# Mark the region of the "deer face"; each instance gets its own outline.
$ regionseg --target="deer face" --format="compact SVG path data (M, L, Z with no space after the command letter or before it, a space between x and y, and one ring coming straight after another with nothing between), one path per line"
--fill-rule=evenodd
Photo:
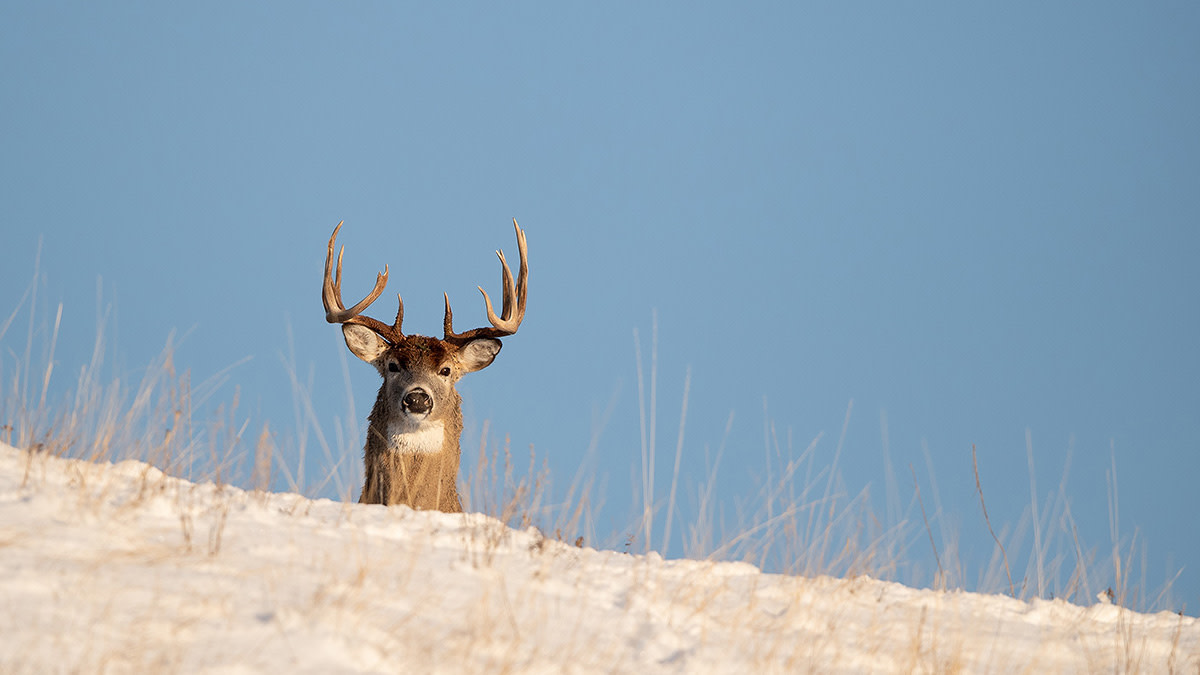
M387 283L388 269L377 275L375 286L365 298L349 308L341 301L342 250L335 256L336 238L342 222L334 230L328 242L322 293L327 322L341 324L348 348L362 360L374 365L384 380L370 418L367 456L382 437L389 450L404 453L436 453L445 450L455 457L452 472L456 474L461 428L461 400L453 386L464 374L487 367L502 348L498 338L515 334L525 316L528 270L526 235L513 219L521 264L515 278L502 252L496 251L501 264L503 297L500 315L496 314L487 292L480 287L490 325L461 332L454 331L449 296L445 296L444 340L402 333L404 306L399 295L397 316L391 326L361 313L379 297Z
M454 385L464 375L484 368L491 364L501 347L501 341L493 338L477 338L458 345L426 336L410 335L392 345L368 328L353 324L344 324L343 331L347 346L358 357L374 366L384 379L379 395L387 414L385 435L391 449L403 452L436 452L442 450L446 423L461 424L454 416L460 415L460 399Z

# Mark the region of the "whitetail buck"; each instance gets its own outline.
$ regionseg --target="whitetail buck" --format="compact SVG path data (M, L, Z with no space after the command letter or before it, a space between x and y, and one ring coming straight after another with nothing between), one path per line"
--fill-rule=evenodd
M516 333L525 313L528 269L526 237L514 218L521 265L515 282L502 252L496 251L502 265L503 298L501 315L497 317L487 293L481 287L490 326L454 333L449 298L445 294L444 339L402 333L403 302L398 294L399 308L392 326L360 313L379 297L387 283L388 269L377 275L376 285L368 296L347 310L341 300L342 251L338 252L336 274L333 269L333 255L340 222L329 240L323 286L323 301L328 322L341 324L347 347L360 359L374 365L384 380L371 413L364 451L365 478L360 503L405 504L413 508L462 512L456 482L460 461L460 438L463 426L460 397L454 385L464 374L483 369L492 363L502 346L498 338Z

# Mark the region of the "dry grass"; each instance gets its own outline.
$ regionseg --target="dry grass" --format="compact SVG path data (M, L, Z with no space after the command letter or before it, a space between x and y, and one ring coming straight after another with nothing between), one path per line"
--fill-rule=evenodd
M606 536L596 533L601 503L591 503L593 485L578 474L563 495L556 495L548 467L529 449L527 462L516 461L509 440L493 441L484 422L473 467L461 490L468 510L486 513L519 530L536 526L547 539L639 551L678 550L687 558L747 561L773 571L799 575L867 576L938 588L964 587L963 563L955 557L958 543L936 527L943 514L934 484L932 516L927 509L917 473L912 468L913 494L906 510L900 506L896 488L890 485L886 518L875 509L869 487L848 494L838 468L854 406L849 403L831 459L820 460L821 434L798 451L790 434L780 436L764 405L765 474L755 499L718 500L718 477L733 419L732 414L706 480L693 486L682 479L679 469L686 425L690 377L685 382L667 499L656 498L657 378L657 327L655 323L647 374L642 367L642 346L636 343L642 431L642 501L638 522ZM211 404L229 374L226 370L193 388L189 374L175 371L172 335L135 382L105 377L105 312L99 312L93 355L66 396L56 404L51 395L61 306L50 321L38 322L36 284L32 282L23 299L0 326L0 345L23 309L28 311L23 351L14 359L0 359L1 441L40 452L98 462L138 459L176 476L268 491L279 485L310 496L333 489L344 501L353 502L360 471L353 463L360 440L353 424L329 436L323 431L293 357L284 360L299 421L286 453L280 453L276 437L265 422L257 434L248 434L249 418L239 412L237 389L228 403ZM972 447L976 486L983 512L983 523L996 545L993 563L979 574L978 590L1007 592L1017 598L1060 597L1088 604L1107 586L1118 604L1135 607L1162 606L1168 601L1169 589L1150 599L1131 583L1136 539L1123 540L1118 532L1116 470L1110 472L1111 569L1080 543L1063 484L1046 506L1033 496L1026 519L998 534L986 509L977 455ZM328 468L313 481L304 476L310 435L317 443ZM905 551L916 550L925 538L934 564L927 576L905 559ZM1023 574L1014 579L1009 553L1021 550L1031 525L1033 543ZM681 493L693 494L694 509L689 515L678 501ZM46 347L40 359L34 357L35 344ZM1032 439L1026 443L1032 473ZM185 515L180 528L192 532ZM593 430L593 451L601 430ZM220 546L217 535L208 547Z
M519 530L536 526L548 539L635 551L680 551L686 558L745 561L781 573L846 577L864 575L935 588L965 587L970 576L957 556L958 543L942 524L943 513L930 464L931 512L914 468L912 497L904 507L894 480L888 480L884 513L875 507L870 487L848 492L839 468L854 407L851 400L830 457L822 458L823 435L818 434L800 449L790 433L780 434L764 405L765 472L755 495L718 499L718 480L733 418L731 414L706 479L692 485L681 474L691 374L685 378L671 473L665 498L656 495L658 416L657 321L651 333L648 373L643 366L642 344L635 338L642 439L641 503L636 522L607 533L597 532L603 503L593 500L593 484L579 472L564 492L556 490L548 468L530 447L525 462L515 459L509 440L493 441L487 422L482 425L475 461L461 491L468 510L486 513ZM36 283L32 283L0 328L2 346L22 313L26 319L24 346L0 360L0 439L18 447L96 462L136 459L153 465L170 475L267 491L280 488L311 496L331 492L352 503L362 476L357 460L362 439L355 421L326 434L312 405L311 380L301 377L293 355L284 359L298 421L282 451L268 423L249 434L250 418L240 412L236 388L227 403L213 403L228 378L228 369L193 387L189 373L175 371L173 335L135 381L105 374L107 310L99 312L92 358L59 401L52 400L55 352L63 308L38 312ZM982 523L996 544L992 562L969 587L1021 597L1060 597L1087 604L1108 587L1118 604L1140 608L1169 606L1169 587L1152 597L1132 581L1137 537L1123 538L1119 530L1115 464L1110 474L1111 550L1103 557L1080 542L1066 491L1066 470L1059 491L1042 504L1031 481L1030 508L1017 524L995 531L984 500L978 457L972 447L976 486L983 512ZM305 473L311 443L316 443L326 468L311 480ZM923 546L933 553L927 573L908 557ZM1021 549L1028 550L1023 572L1015 576L1011 564ZM1031 476L1034 459L1032 439L1026 439ZM594 429L588 456L597 447L601 429ZM682 505L683 494L692 494L690 514Z
M310 482L303 475L305 440L285 456L267 424L255 435L239 410L236 390L228 404L208 405L226 373L193 387L188 374L175 371L172 336L135 382L104 378L104 319L97 323L96 349L68 395L56 403L50 393L61 306L50 323L37 324L35 284L0 328L0 346L27 299L30 325L22 353L0 361L0 440L27 450L25 483L45 480L45 457L77 457L70 470L80 513L131 512L152 498L168 497L179 518L179 537L166 554L218 558L227 545L226 526L241 495L301 516L312 503L270 493L279 480L295 492L314 493L331 487L352 502L353 476L332 448L358 443L342 430L326 441L294 364L288 365L296 406L328 461L328 473ZM656 498L657 348L653 348L648 388L639 386L643 414L642 503L638 522L627 529L626 548L668 550L674 528L687 558L744 562L809 579L825 575L838 579L832 592L853 595L859 576L896 579L904 567L903 552L926 539L937 561L929 587L951 587L963 578L952 541L936 541L940 505L929 516L915 469L913 498L905 511L894 498L890 517L879 518L868 489L847 493L838 469L854 404L849 404L831 460L819 460L820 434L798 451L789 434L780 435L764 409L767 466L759 493L728 519L717 496L717 477L726 442L722 440L706 481L689 487L679 473L687 415L688 383L683 393L673 467L666 499ZM467 509L496 517L462 529L464 562L475 570L490 570L515 536L506 526L538 530L528 533L529 575L563 573L554 561L570 549L558 543L595 545L598 505L591 504L592 485L577 475L562 498L555 498L549 470L531 449L519 469L508 440L493 442L484 423L473 472L462 492ZM1137 541L1120 537L1115 466L1110 476L1112 545L1106 572L1079 541L1063 485L1048 505L1032 497L1029 516L1034 541L1024 574L1012 577L1008 552L1021 550L1024 528L992 530L975 461L975 479L987 529L997 546L992 566L980 575L996 589L1023 599L1053 595L1088 605L1105 585L1119 607L1143 606L1147 599L1131 581ZM798 578L792 597L770 598L731 583L717 591L689 591L703 586L667 576L645 560L629 572L629 619L650 622L664 618L636 615L647 606L668 605L671 621L685 622L720 607L729 624L764 625L752 647L765 671L785 665L788 672L820 672L838 658L819 637L839 628L836 624L803 625L804 608L822 604ZM421 546L380 564L365 541L342 555L356 556L355 575L340 574L312 592L297 615L335 614L360 630L383 664L415 645L393 637L417 620L413 603L382 625L367 626L365 609L381 593L421 594L414 575ZM539 632L549 632L556 615L549 609L520 621L513 607L539 601L511 593L500 573L467 617L459 648L490 653L497 673L531 661ZM901 670L957 674L965 669L961 645L944 640L938 621L923 608L912 629ZM145 651L122 643L121 653L76 651L79 670L103 670L116 661L147 672L171 672L181 666L179 654ZM1118 620L1110 645L1123 672L1147 672L1142 639L1127 620ZM117 494L118 485L98 462L145 461L135 492ZM766 604L769 617L795 616L806 632L771 633L777 624L763 619ZM677 502L690 488L697 506L690 519ZM1193 657L1171 654L1170 670L1194 666ZM623 645L611 644L612 662L620 670ZM402 520L412 513L398 507L387 512ZM38 370L33 346L46 345ZM85 620L103 624L109 617L101 613ZM250 494L227 489L231 484L246 487ZM345 520L354 519L352 505L346 504ZM172 475L205 484L179 483ZM4 662L22 670L20 658ZM1052 583L1067 569L1066 581Z

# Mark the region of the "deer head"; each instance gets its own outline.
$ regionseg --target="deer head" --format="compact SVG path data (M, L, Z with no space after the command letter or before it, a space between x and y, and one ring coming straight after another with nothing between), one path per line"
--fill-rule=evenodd
M365 480L360 503L405 504L413 507L454 512L462 511L456 488L462 426L461 399L454 385L464 375L490 366L502 347L499 338L516 333L525 313L528 269L525 233L514 220L521 264L515 281L503 253L497 250L502 267L502 313L497 317L488 293L481 288L490 326L454 332L449 297L445 295L443 339L402 333L404 303L398 294L399 309L391 326L361 313L382 294L388 280L388 268L378 275L373 289L364 299L347 309L341 299L342 250L338 252L335 272L333 263L336 238L342 222L334 230L328 244L322 296L328 322L341 324L346 345L355 356L374 366L383 379L371 416L364 450Z

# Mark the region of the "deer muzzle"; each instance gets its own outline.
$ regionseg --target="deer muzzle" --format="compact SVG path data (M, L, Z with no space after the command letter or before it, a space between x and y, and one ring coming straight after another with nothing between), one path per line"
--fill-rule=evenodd
M433 400L425 390L421 388L414 388L404 395L402 402L402 408L407 413L415 415L424 415L429 413L433 407Z

